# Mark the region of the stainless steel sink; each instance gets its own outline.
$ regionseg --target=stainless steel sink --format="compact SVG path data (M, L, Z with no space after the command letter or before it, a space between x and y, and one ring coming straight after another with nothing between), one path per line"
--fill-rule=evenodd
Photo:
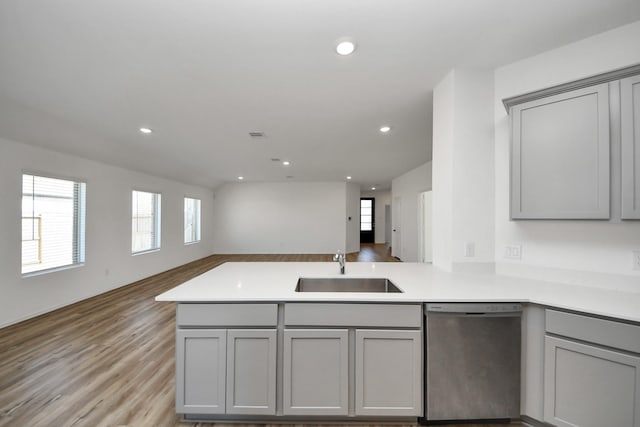
M401 293L402 291L389 280L385 278L299 278L295 291L298 292L353 292L376 293Z

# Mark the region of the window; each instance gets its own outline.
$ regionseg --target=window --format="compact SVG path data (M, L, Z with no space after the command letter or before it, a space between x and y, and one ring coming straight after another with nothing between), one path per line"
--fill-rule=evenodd
M184 244L199 242L201 239L201 232L200 228L201 218L201 209L200 211L201 201L198 199L184 197Z
M161 195L158 193L153 193L133 190L132 193L132 254L155 250L160 248L160 209Z
M84 260L85 208L86 183L33 175L22 174L22 274L30 273L62 267L82 264Z
M360 224L360 231L373 231L373 199L369 198L362 198L360 204L360 211L361 209L360 216L361 219Z

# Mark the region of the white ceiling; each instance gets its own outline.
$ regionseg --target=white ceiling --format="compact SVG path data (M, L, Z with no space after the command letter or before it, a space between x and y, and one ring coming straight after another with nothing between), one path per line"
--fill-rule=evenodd
M389 188L391 179L431 159L431 100L433 86L454 66L493 68L640 19L640 0L79 0L1 0L0 5L0 136L189 183L213 187L242 175L249 181L343 181L348 174L365 188L375 184ZM357 42L356 53L342 58L333 51L337 40L348 36ZM266 139L250 140L249 131L265 131ZM144 136L137 131L140 126L152 127L154 134ZM288 168L271 161L272 157L293 162ZM384 136L378 130L385 123L394 128Z

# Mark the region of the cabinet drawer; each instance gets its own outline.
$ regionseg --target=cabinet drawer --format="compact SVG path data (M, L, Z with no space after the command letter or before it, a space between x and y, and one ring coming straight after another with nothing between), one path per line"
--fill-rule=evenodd
M178 327L232 326L277 326L277 304L211 304L203 303L189 304L183 303L177 305L177 323Z
M640 326L574 314L551 310L546 310L546 332L564 336L636 353L640 353Z
M421 305L417 304L344 304L322 303L291 303L285 305L285 326L315 326L332 327L336 326L355 327L397 327L420 328L422 324L422 314Z

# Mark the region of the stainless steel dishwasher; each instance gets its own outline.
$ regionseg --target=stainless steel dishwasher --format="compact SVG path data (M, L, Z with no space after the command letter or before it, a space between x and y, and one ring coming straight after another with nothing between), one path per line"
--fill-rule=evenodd
M422 424L441 424L447 421L503 421L520 418L520 383L521 325L522 305L513 303L502 304L477 304L473 303L447 304L425 304L426 321L425 326L425 415Z

